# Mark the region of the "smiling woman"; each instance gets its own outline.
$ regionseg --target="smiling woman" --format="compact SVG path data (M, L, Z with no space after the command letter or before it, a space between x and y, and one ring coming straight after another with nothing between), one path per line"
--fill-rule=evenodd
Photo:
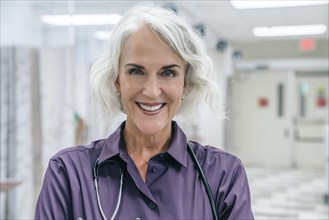
M184 62L170 47L160 40L152 29L145 25L137 30L129 37L125 43L121 54L119 76L115 84L117 89L121 95L121 100L124 112L127 114L126 128L127 132L140 136L144 134L148 135L159 134L165 136L161 138L166 140L170 137L170 132L171 121L179 109L184 91L184 86L185 66Z
M102 121L106 120L110 123L121 111L121 101L117 94L117 89L114 83L117 79L119 72L119 68L123 67L120 63L121 53L131 37L137 35L136 31L144 25L146 25L163 46L170 50L177 56L183 60L184 64L180 67L184 69L185 99L180 108L178 114L190 119L194 119L198 117L199 113L199 106L205 104L209 106L218 117L222 117L219 92L213 76L212 62L206 51L206 45L196 32L190 26L185 20L173 13L168 11L162 16L157 16L158 9L144 6L136 10L130 10L128 14L124 15L116 27L112 30L112 34L108 43L108 47L100 58L93 66L91 72L91 80L92 99L95 113L99 115ZM148 40L144 40L144 43Z
M207 104L216 111L220 109L217 89L213 80L212 65L202 40L184 20L172 12L165 9L147 5L138 5L127 12L113 30L106 53L91 69L91 87L95 104L101 111L102 119L112 119L121 112L126 113L126 119L117 130L106 139L96 141L87 146L78 146L62 150L50 160L36 208L35 219L203 219L253 219L248 182L244 167L238 158L214 147L201 145L196 142L188 141L185 134L173 119L178 113L196 117L198 105ZM108 124L112 120L103 120Z

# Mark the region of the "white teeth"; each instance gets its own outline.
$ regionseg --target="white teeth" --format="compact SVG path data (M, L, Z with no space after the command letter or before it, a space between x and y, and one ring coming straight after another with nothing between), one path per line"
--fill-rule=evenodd
M154 106L150 106L139 103L138 103L142 109L146 110L147 111L155 111L159 110L162 106L163 104L156 105Z

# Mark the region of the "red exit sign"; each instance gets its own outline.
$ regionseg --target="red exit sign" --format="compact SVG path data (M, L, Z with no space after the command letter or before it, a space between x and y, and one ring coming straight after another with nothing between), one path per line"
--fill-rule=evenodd
M303 52L310 52L315 50L316 48L316 41L312 38L306 38L308 39L303 39L299 41L299 50Z

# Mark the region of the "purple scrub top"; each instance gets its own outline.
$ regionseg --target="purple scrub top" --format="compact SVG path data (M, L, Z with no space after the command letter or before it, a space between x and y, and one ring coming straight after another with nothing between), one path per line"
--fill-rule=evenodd
M90 145L73 147L62 150L50 159L36 207L35 214L35 219L102 219L99 209L94 183L93 172L95 161L99 159L98 176L100 201L107 219L111 217L115 209L118 199L120 184L120 169L124 170L124 178L121 203L115 219L163 219L170 220L197 219L204 220L213 218L210 203L203 184L192 159L187 150L187 137L177 124L173 120L172 125L172 140L167 152L155 156L149 160L145 183L141 177L133 161L127 152L123 135L124 123L108 138L92 142ZM240 160L234 156L217 148L209 146L205 147L193 141L195 152L210 185L220 220L230 219L234 220L241 219L245 220L254 219L251 207L250 191L245 170Z

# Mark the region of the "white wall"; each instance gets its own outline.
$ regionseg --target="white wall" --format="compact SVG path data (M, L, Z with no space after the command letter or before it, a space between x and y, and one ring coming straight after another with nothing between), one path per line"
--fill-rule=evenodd
M40 45L41 41L41 33L42 31L40 27L41 23L36 22L37 16L36 18L32 8L32 1L19 1L21 2L13 1L1 1L1 25L1 29L0 33L2 46L23 46L36 47Z
M56 49L44 49L40 50L40 80L41 88L40 88L42 116L42 137L43 135L42 143L43 143L42 147L43 171L47 166L50 158L61 149L75 145L74 144L75 127L74 120L74 111L75 107L73 103L74 89L74 84L71 72L69 66L72 65L72 60L70 57L71 53L70 52L71 48L58 48Z

